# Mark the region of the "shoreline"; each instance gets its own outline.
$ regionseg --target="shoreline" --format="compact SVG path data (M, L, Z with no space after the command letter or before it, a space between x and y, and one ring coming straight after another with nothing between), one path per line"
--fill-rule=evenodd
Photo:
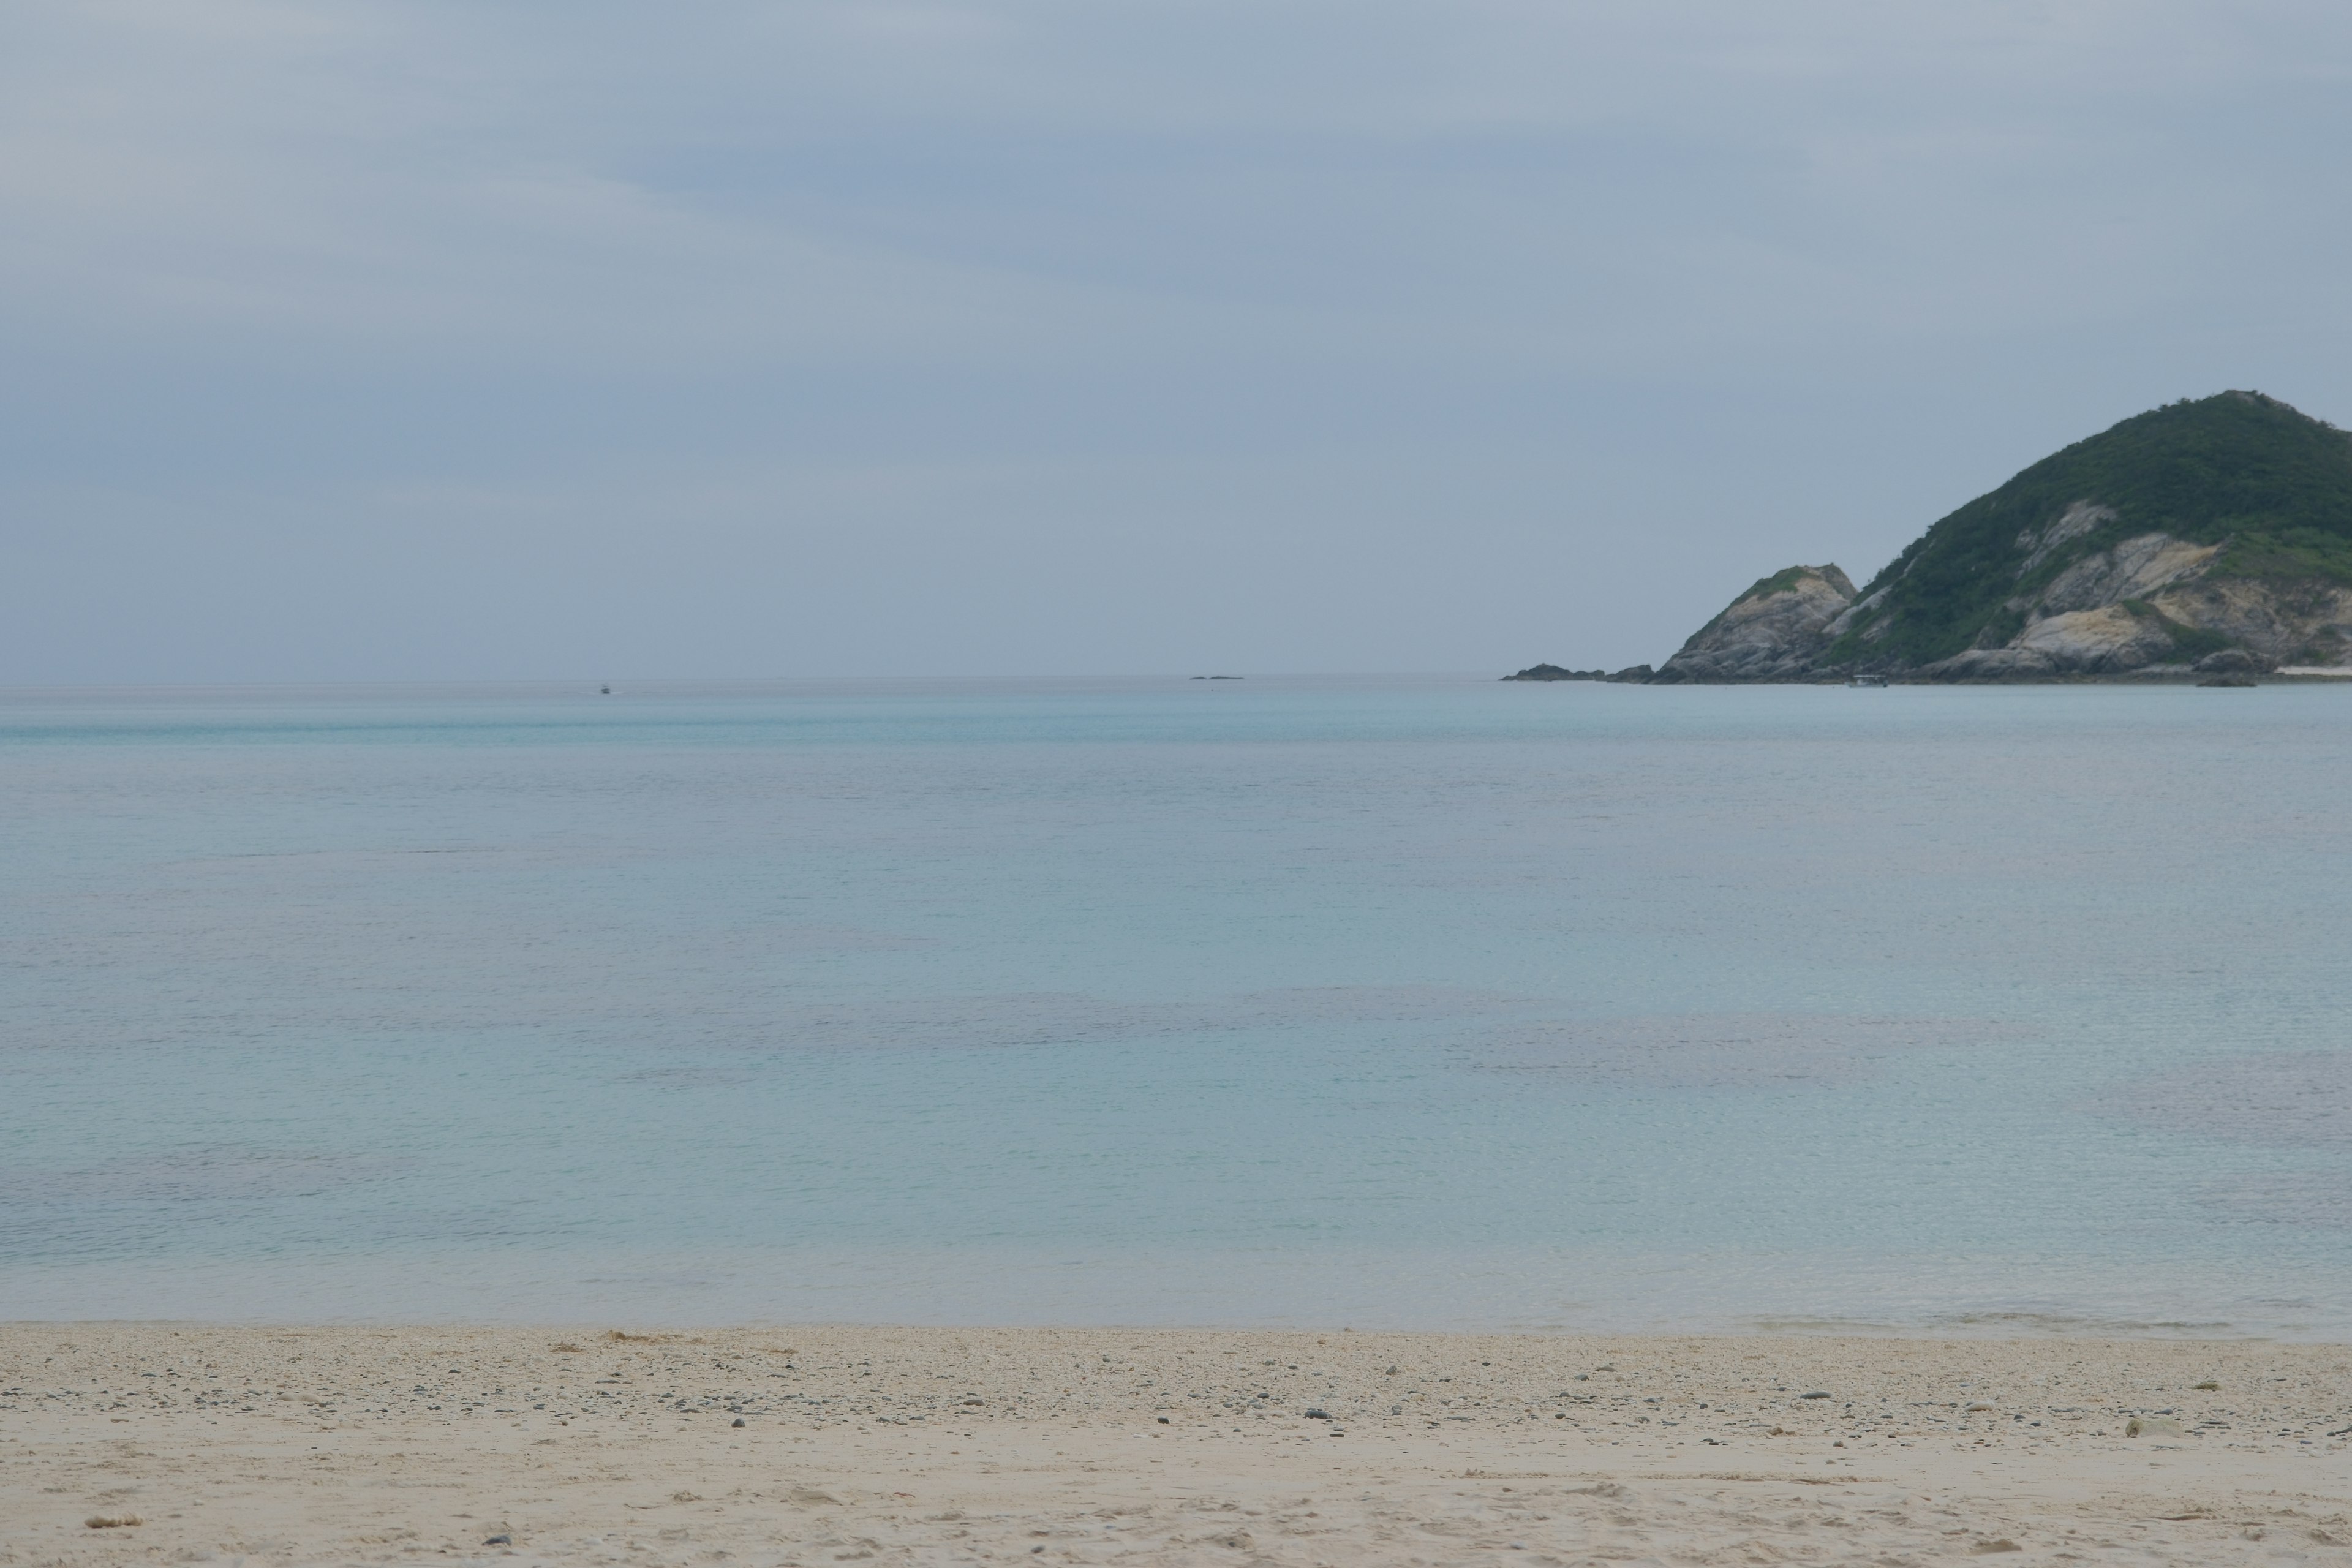
M2352 1346L2247 1341L1424 1333L1119 1329L910 1329L837 1324L643 1331L630 1326L223 1326L194 1323L3 1322L0 1340L0 1563L410 1561L423 1552L479 1561L816 1563L838 1562L1453 1563L1513 1553L1521 1561L1927 1558L2018 1551L2020 1561L2127 1554L2139 1562L2352 1561Z
M2098 685L2126 686L2214 686L2323 685L2352 681L2352 667L2298 666L2251 673L2225 679L2183 668L2099 672L2059 672L1990 677L1937 677L1914 670L1872 673L1859 682L1851 672L1748 679L1714 679L1636 678L1625 673L1571 672L1561 675L1534 675L1526 671L1496 678L1496 683L1630 685L1633 686L1727 688L1794 686L1844 688L1857 685L1937 688L1986 688Z

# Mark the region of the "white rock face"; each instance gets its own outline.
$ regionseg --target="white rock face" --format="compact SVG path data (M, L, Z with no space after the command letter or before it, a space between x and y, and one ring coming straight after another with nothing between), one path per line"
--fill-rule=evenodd
M2163 619L2152 615L2139 616L2118 604L2067 612L2037 620L2010 644L1994 649L1971 649L1930 668L1948 679L2021 679L2060 674L2123 673L2175 658L2175 638Z
M2352 659L2352 590L2306 584L2285 588L2243 579L2208 582L2207 574L2225 547L2193 543L2157 531L2133 537L2070 565L2030 601L2011 600L2011 608L2024 612L2026 625L2005 643L1975 648L1927 667L1921 673L1948 679L2018 679L2187 667L2205 647L2193 634L2213 634L2245 651L2257 668L2307 657L2332 663ZM2047 531L2053 536L2087 513L2078 502Z
M2174 653L2174 637L2163 622L2153 616L2137 616L2118 603L2092 609L2066 612L2034 622L2011 646L2021 650L2044 655L2059 667L2098 672L2122 671L2164 661Z
M2018 536L2018 546L2030 552L2018 572L2021 577L2031 573L2064 543L2089 532L2117 516L2113 509L2084 500L2073 502L2058 519L2038 531L2030 530Z
M2352 665L2352 588L2308 584L2287 588L2241 579L2215 581L2194 578L2181 581L2151 598L2154 607L2184 625L2216 632L2273 664L2309 661L2321 668Z
M2086 557L2060 574L2038 597L2039 615L2051 616L2115 605L2126 598L2147 599L2159 590L2198 573L2221 552L2219 545L2195 545L2157 531L2122 542L2107 551Z
M1855 587L1843 571L1833 565L1792 568L1766 582L1776 584L1744 595L1694 637L1658 671L1655 681L1707 683L1785 680L1803 678L1833 637L1829 628L1839 622L1854 599Z

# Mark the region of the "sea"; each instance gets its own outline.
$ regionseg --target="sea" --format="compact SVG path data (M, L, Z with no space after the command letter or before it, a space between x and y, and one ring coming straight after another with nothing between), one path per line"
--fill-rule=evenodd
M772 1321L2352 1338L2352 685L1693 688L1253 676L1247 678L0 692L0 1318L709 1324Z

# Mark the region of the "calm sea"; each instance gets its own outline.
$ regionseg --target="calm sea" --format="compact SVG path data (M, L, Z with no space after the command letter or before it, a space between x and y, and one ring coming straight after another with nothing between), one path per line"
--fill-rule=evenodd
M1846 1328L2352 1336L2352 688L1697 689L1256 679L1130 681L0 695L0 1317L1215 1323L1464 1328Z

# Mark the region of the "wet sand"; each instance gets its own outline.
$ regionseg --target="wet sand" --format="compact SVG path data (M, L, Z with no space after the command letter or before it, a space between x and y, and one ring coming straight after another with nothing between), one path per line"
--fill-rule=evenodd
M2232 1342L1746 1338L1612 1338L1089 1330L737 1329L639 1336L611 1329L268 1328L0 1324L0 1563L619 1563L635 1564L1032 1562L1336 1564L2026 1561L2352 1563L2352 1347Z

